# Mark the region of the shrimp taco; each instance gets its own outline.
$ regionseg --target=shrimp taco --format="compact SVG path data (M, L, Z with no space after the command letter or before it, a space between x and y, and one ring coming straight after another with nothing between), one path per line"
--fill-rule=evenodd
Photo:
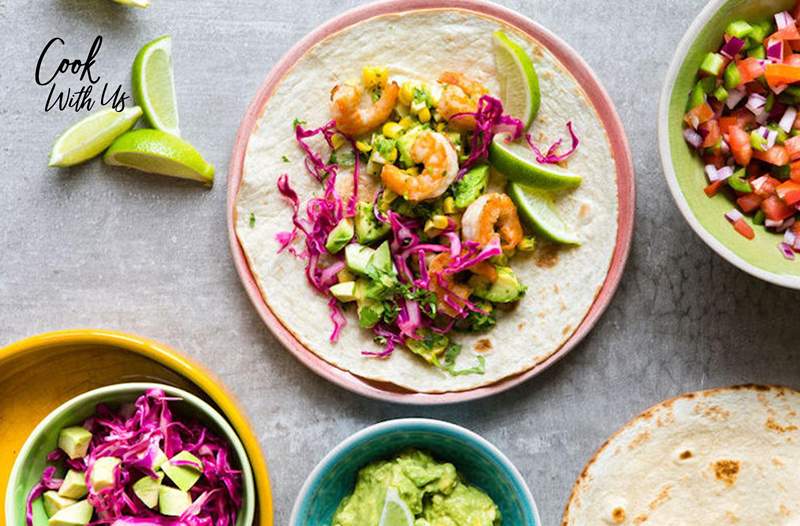
M440 9L379 16L349 27L317 43L286 73L265 105L248 142L235 210L235 230L266 304L298 341L328 362L364 378L391 383L418 392L460 391L492 383L536 366L554 354L580 324L604 282L616 242L617 206L616 168L609 141L598 114L574 78L545 47L527 35L495 19L464 10Z

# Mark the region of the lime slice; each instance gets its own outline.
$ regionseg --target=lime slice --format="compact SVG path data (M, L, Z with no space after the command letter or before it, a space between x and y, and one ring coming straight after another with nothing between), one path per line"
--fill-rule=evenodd
M503 174L510 180L534 188L553 190L575 188L581 184L581 177L555 164L541 164L537 162L534 154L526 143L520 141L506 142L507 135L497 134L489 148L489 160L493 167Z
M123 5L136 7L143 8L147 8L150 4L150 0L112 0L115 2Z
M493 38L495 46L495 58L497 73L501 89L501 98L506 112L522 121L526 130L530 127L537 115L540 104L540 92L538 78L531 59L522 47L503 32L499 30L494 33Z
M538 235L557 243L578 245L582 243L576 235L564 222L559 216L555 208L552 196L545 192L528 188L516 183L510 182L507 189L510 196L516 205L522 216Z
M119 112L111 108L92 113L65 131L57 140L53 147L48 164L52 167L66 167L75 165L88 160L98 155L104 150L118 137L130 129L142 115L142 109L136 106Z
M414 519L407 505L400 497L396 488L388 488L380 521L378 526L414 526Z
M123 166L146 172L200 181L210 186L213 182L214 167L204 159L189 143L178 137L159 130L145 129L139 129L127 133L118 138L109 148L104 156L104 161L108 164L114 166Z
M178 114L175 93L171 54L171 36L162 36L141 48L134 61L132 72L132 87L135 100L142 106L145 116L151 127L176 135L180 135Z

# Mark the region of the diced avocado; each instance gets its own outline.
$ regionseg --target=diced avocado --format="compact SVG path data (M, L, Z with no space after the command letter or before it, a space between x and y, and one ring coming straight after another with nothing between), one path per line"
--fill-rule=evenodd
M85 473L83 472L69 469L58 491L59 496L71 499L79 499L86 495L87 491L87 487L85 481Z
M59 434L58 447L65 452L70 459L82 458L86 455L92 436L90 432L84 428L79 426L74 426L62 429Z
M159 491L164 477L163 473L158 473L159 477L155 479L148 476L143 477L133 484L133 490L137 497L148 507L152 509L158 505L159 499Z
M496 267L497 273L497 278L494 283L490 283L482 277L475 277L470 280L470 285L474 287L473 293L476 296L495 303L510 303L516 301L523 295L526 290L525 286L521 285L511 267Z
M157 448L157 452L153 461L152 470L158 470L162 465L162 464L168 460L168 458L161 448Z
M370 299L359 301L357 310L360 328L369 329L375 326L380 320L384 312L384 308L382 303Z
M94 509L91 504L86 500L82 500L60 510L48 519L48 526L85 526L91 521Z
M411 128L400 137L397 140L397 147L399 154L400 162L407 168L415 165L415 164L411 156L411 148L419 134L426 128L420 124Z
M437 334L427 330L423 337L417 340L408 338L405 343L406 347L412 352L422 357L427 362L433 365L439 366L439 358L447 349L450 342L448 337L443 335Z
M375 250L369 247L357 244L348 244L345 249L345 259L347 267L351 272L362 275L366 275L370 260Z
M62 509L78 502L74 499L60 496L55 490L48 490L43 495L43 502L44 508L48 517L52 517L56 513Z
M192 488L202 474L203 464L201 460L187 451L181 451L162 465L162 469L168 478L182 491L187 491ZM188 461L194 465L176 465L174 461Z
M159 512L164 515L171 516L179 516L191 505L192 501L191 497L187 491L183 491L169 486L162 485L159 489L158 506L159 504Z
M353 237L354 233L354 227L352 221L348 218L343 218L329 234L326 243L326 248L329 253L333 254L337 253L347 245Z
M120 459L115 457L102 457L97 459L92 467L89 477L91 486L94 491L98 492L106 488L114 486L116 481L115 472L116 467L121 463Z
M356 281L349 281L347 282L340 282L330 287L331 294L337 299L342 302L351 302L356 300Z
M457 182L452 186L456 208L465 209L483 193L488 183L489 177L489 165L485 164L481 164L472 168Z
M724 57L720 54L711 52L706 55L700 66L700 71L712 76L717 76L720 72L725 64Z
M378 241L387 236L391 229L390 224L380 222L374 215L372 203L361 201L356 205L355 226L355 232L359 243L364 245Z
M383 273L396 275L397 273L396 269L392 260L391 253L388 241L384 241L373 253L369 261L367 269L369 274L371 269Z

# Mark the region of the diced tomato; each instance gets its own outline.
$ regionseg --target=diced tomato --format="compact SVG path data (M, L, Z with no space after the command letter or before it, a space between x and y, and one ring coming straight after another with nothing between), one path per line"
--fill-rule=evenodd
M733 223L733 226L737 232L746 238L750 240L755 239L755 233L751 226L742 218L741 218Z
M793 205L800 202L800 183L790 180L788 180L777 186L776 191L777 195L788 205Z
M800 221L798 222L796 222L792 225L791 230L794 234L799 235L800 235Z
M800 161L795 162L791 163L791 166L790 177L793 181L800 182Z
M776 166L783 166L789 163L789 155L785 147L780 145L776 145L765 152L761 152L755 149L752 156L757 159Z
M765 74L765 67L760 60L750 57L737 62L737 66L740 74L742 83L746 84Z
M791 12L793 18L796 20L800 17L800 0L798 0L795 5Z
M796 54L792 53L785 57L784 62L786 64L788 64L794 66L800 66L800 54ZM800 40L796 42L800 45Z
M750 162L753 156L753 150L750 141L749 135L740 126L734 126L729 129L729 136L728 140L731 151L737 164L741 166L747 166Z
M800 33L797 28L796 24L790 24L777 31L767 38L767 41L782 40L795 40L800 39Z
M690 126L696 129L699 125L708 121L714 117L714 111L707 103L703 103L687 112L684 121Z
M789 206L785 203L776 195L772 195L764 200L761 204L761 208L767 219L775 221L782 221L793 215L797 210L793 207Z
M727 116L721 117L718 121L720 132L726 136L729 132L730 128L740 124L738 119L734 116Z
M800 159L800 136L796 136L783 141L791 162Z
M705 194L710 198L715 196L719 191L722 186L726 181L723 178L710 184L704 188Z
M766 171L761 163L750 163L746 168L748 178L752 181L752 180L760 177L766 173Z
M770 64L772 63L766 65L764 74L767 81L770 86L775 86L794 83L800 81L800 66L796 66L787 64Z
M743 107L736 110L730 114L731 117L735 117L740 127L745 130L748 130L756 126L756 122L755 115L749 110Z
M709 148L717 145L721 137L719 122L715 119L711 119L701 125L700 129L705 133L705 138L702 147L705 148Z
M751 181L751 185L755 193L764 199L774 195L776 191L776 187L780 184L780 181L768 175L764 175L755 180Z
M761 197L754 193L750 193L741 196L736 200L739 207L745 214L749 214L757 210L760 206L763 200Z
M725 165L726 159L722 154L720 150L714 151L713 150L708 153L703 154L702 158L704 165L714 165L717 169L721 168Z

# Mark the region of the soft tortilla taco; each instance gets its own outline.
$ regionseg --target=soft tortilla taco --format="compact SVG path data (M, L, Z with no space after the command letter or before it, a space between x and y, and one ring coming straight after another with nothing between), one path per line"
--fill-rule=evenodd
M520 31L497 20L465 10L438 9L379 16L347 28L317 43L286 73L263 108L247 147L236 205L236 233L267 306L300 343L330 363L361 377L429 393L468 390L529 370L555 353L580 324L605 281L616 242L618 205L615 164L603 123L577 81L547 49Z
M579 476L564 515L562 526L593 526L645 524L659 526L725 525L730 524L788 526L800 524L800 392L780 387L741 386L686 394L650 408L628 424L601 448Z

